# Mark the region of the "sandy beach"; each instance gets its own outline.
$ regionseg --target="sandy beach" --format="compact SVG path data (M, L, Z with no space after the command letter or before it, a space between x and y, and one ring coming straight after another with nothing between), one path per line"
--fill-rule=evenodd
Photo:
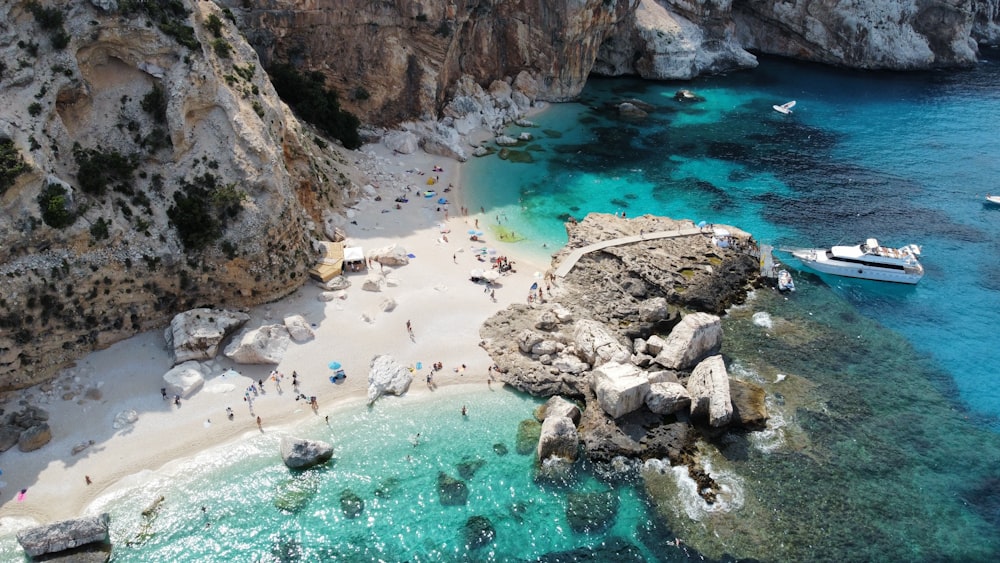
M479 324L513 302L525 302L531 284L550 267L517 255L517 245L494 241L478 208L463 217L460 163L425 154L395 155L379 144L348 154L361 172L360 182L375 186L381 201L367 196L347 211L347 243L369 250L397 243L413 256L409 264L389 269L397 283L375 293L360 289L365 273L345 273L352 283L345 300L319 301L320 288L311 281L283 300L254 308L248 327L279 323L287 315L302 314L316 333L311 342L291 343L279 365L236 365L221 354L206 365L212 369L203 389L177 406L161 397L162 376L173 364L161 330L144 333L84 357L49 383L19 392L6 403L13 410L21 399L49 411L53 440L40 449L26 454L14 448L0 455L0 528L22 527L27 522L46 523L85 514L89 504L127 478L160 469L171 462L263 432L294 433L295 424L344 408L365 408L369 362L376 355L387 354L416 369L409 397L435 392L425 383L432 364L440 361L444 368L434 374L434 384L441 387L468 384L487 392L488 355L479 347ZM472 268L490 268L473 252L485 243L470 241L469 229L485 231L486 245L513 261L515 270L495 283L495 300L468 277ZM272 381L264 382L265 393L253 402L253 417L243 395L254 380L267 379L273 368L284 375L280 392ZM319 398L316 412L304 401L296 401L290 378L297 371L301 393ZM348 378L336 384L329 382L329 362L341 362ZM115 429L115 416L133 409L139 417L134 423ZM395 309L385 313L380 304L389 297L397 303ZM422 197L426 189L438 190L433 198ZM414 326L412 340L406 330L407 320ZM410 199L395 208L398 195ZM439 205L438 197L447 197L449 205ZM228 420L227 406L236 414ZM433 187L426 182L436 176Z

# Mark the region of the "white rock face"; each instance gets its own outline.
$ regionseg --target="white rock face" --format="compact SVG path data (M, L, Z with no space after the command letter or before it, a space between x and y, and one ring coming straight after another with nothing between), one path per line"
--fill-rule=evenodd
M551 363L552 367L563 373L579 374L587 371L590 367L590 365L573 355L567 354L560 354L559 356L553 359Z
M728 424L732 416L733 411L728 374L721 355L716 355L705 359L695 367L687 383L687 390L691 398L691 416L703 416L707 415L711 426L718 427Z
M418 148L418 139L416 135L409 131L394 131L389 133L384 137L383 141L386 147L395 152L402 154L413 154Z
M291 339L296 342L303 342L311 340L316 336L309 324L302 315L292 315L284 318L284 325L288 331Z
M396 244L393 244L388 246L372 250L367 253L367 257L373 261L385 266L394 266L405 265L409 263L408 253L404 248Z
M290 335L284 325L265 325L256 329L246 330L236 336L223 352L225 356L240 364L279 364L290 342Z
M351 282L345 276L341 275L335 277L324 283L318 283L322 288L328 291L336 291L345 290L351 286Z
M688 409L691 402L691 398L684 386L676 382L658 382L650 384L650 389L646 397L645 402L650 411L657 414L670 414Z
M683 317L682 321L674 328L665 340L662 348L655 358L655 362L668 369L688 369L707 356L718 351L721 346L722 338L721 319L714 315L699 312L689 314ZM651 345L653 339L647 342L647 348Z
M531 353L534 347L544 340L543 336L535 332L528 329L523 329L521 333L518 335L517 340L519 348L523 353Z
M182 398L188 398L200 389L204 384L204 374L199 363L195 361L188 361L174 367L168 371L163 376L163 380L169 397L178 395Z
M368 401L370 405L381 396L385 394L404 395L412 382L413 376L409 369L388 355L379 355L372 359L369 372Z
M397 306L397 302L392 298L386 298L381 301L379 306L380 310L384 312L390 312L394 310Z
M645 341L645 353L655 356L661 352L666 341L658 335L653 334Z
M193 360L209 360L216 357L221 342L230 334L249 321L250 316L244 313L208 308L198 308L177 314L165 330L164 335L168 349L173 349L174 365Z
M362 284L361 288L363 291L380 292L386 284L385 276L379 272L370 272L365 278Z
M656 298L647 299L640 302L638 309L640 321L647 322L656 322L665 319L669 316L669 309L666 299L662 297L654 297Z
M579 436L573 420L565 416L547 416L543 422L536 452L540 463L551 457L556 457L573 462L577 459L579 448Z
M543 419L549 418L550 416L570 418L574 424L579 424L581 417L581 413L579 407L570 401L560 396L552 396L545 404L543 409L544 413Z
M574 326L573 339L577 350L581 357L591 365L596 367L608 362L625 363L631 358L631 352L628 347L619 342L609 330L600 322L584 319L576 322Z
M617 418L634 411L643 406L645 398L650 388L650 384L645 373L635 366L630 364L621 364L614 362L609 362L593 370L592 388L602 409L612 417Z

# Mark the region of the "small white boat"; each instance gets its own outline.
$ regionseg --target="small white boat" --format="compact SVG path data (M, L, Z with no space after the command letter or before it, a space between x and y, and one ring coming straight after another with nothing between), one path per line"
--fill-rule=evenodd
M921 247L912 244L899 248L882 247L876 239L870 237L865 243L852 246L834 246L829 249L809 249L793 250L792 254L807 266L820 272L848 277L908 284L916 284L924 276L924 270L918 259Z
M793 100L780 105L772 105L773 109L778 112L784 114L792 114L792 108L796 105L796 101Z
M987 202L995 204L1000 205L1000 196L986 194L986 200Z
M787 270L783 269L778 272L777 283L778 290L782 292L795 292L795 285L791 275Z

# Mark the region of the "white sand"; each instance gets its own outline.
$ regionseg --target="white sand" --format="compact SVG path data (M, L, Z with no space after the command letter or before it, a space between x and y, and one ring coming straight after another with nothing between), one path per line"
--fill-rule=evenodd
M468 278L471 269L484 267L470 250L484 245L471 242L467 233L479 219L485 231L486 219L477 213L462 218L458 163L424 154L391 156L382 146L367 146L377 157L357 157L359 168L367 171L368 181L377 186L383 201L365 200L354 207L354 223L345 227L351 245L362 245L366 251L395 243L416 256L406 265L394 269L391 275L400 283L377 293L360 290L365 273L347 273L352 283L346 300L318 301L319 287L310 282L285 300L256 308L248 327L282 322L284 315L301 314L314 326L315 340L291 344L277 370L285 374L280 395L272 382L265 382L266 394L254 401L255 414L261 415L263 432L294 432L295 423L330 413L333 408L364 408L369 362L374 355L388 354L407 365L423 364L408 393L413 396L430 393L424 379L435 361L445 365L434 377L437 385L476 384L486 393L489 357L479 346L479 327L485 319L511 303L525 301L536 271L547 272L548 264L533 264L516 256L516 246L488 239L488 245L515 262L516 273L502 277L496 289L496 303ZM239 366L220 355L204 388L179 407L161 399L162 376L172 365L161 331L147 332L85 357L61 375L47 392L35 387L21 394L49 411L53 440L36 452L22 453L15 447L1 455L0 528L29 519L42 523L79 516L89 503L127 477L162 468L170 462L260 432L242 396L252 380L265 379L275 366ZM318 413L293 397L291 371L299 373L302 394L318 396ZM418 190L437 189L438 195L430 199L413 192L398 211L394 199L408 182ZM112 427L115 415L130 408L139 413L137 423L118 431ZM98 398L62 400L63 388L100 390ZM349 377L341 384L330 384L328 363L339 360ZM388 297L397 301L395 311L381 312L380 303ZM447 221L436 200L443 196L450 200ZM92 440L94 444L77 455L70 454L74 446ZM413 323L415 340L411 341L405 327L407 319ZM426 179L434 174L441 177L436 186L427 186ZM238 370L243 376L221 376L229 367ZM450 229L445 240L437 225L442 222ZM226 406L236 413L233 421L226 419ZM23 501L15 500L20 489L28 489ZM416 168L426 172L424 176L404 171ZM371 323L362 319L363 312L375 316ZM451 182L456 186L448 193L442 192ZM467 367L461 374L453 370L463 364ZM431 172L436 163L445 171Z

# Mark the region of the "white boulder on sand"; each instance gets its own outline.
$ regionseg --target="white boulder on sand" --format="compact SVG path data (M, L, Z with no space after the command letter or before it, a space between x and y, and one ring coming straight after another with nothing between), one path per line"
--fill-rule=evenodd
M250 320L250 316L246 313L207 308L199 308L176 314L164 332L167 348L172 350L175 365L192 360L208 360L216 357L219 345L230 334Z
M379 355L372 359L369 372L368 403L371 404L381 396L388 393L399 396L405 394L409 388L413 378L412 372L389 355Z
M163 379L167 389L168 396L178 396L187 399L201 388L204 383L204 374L198 361L188 361L174 367L164 374Z
M396 244L391 245L369 251L367 257L373 261L383 265L394 266L409 264L409 259L407 251L402 247Z
M687 383L687 390L691 397L691 416L698 416L707 415L711 426L718 427L729 424L733 411L728 373L721 355L716 355L705 359L695 367Z
M289 436L283 436L280 445L280 450L283 461L287 467L294 469L303 469L324 463L333 457L333 447L327 442L306 440Z
M716 352L721 348L722 338L721 319L717 316L706 313L696 312L684 316L680 323L674 327L668 336L664 341L662 349L655 359L656 363L668 369L689 369L702 359Z
M240 364L279 364L290 342L290 336L287 328L283 325L265 325L256 329L246 330L236 336L223 352L225 356Z
M292 340L296 342L305 342L313 339L315 335L308 323L302 315L292 315L284 318L284 324Z

